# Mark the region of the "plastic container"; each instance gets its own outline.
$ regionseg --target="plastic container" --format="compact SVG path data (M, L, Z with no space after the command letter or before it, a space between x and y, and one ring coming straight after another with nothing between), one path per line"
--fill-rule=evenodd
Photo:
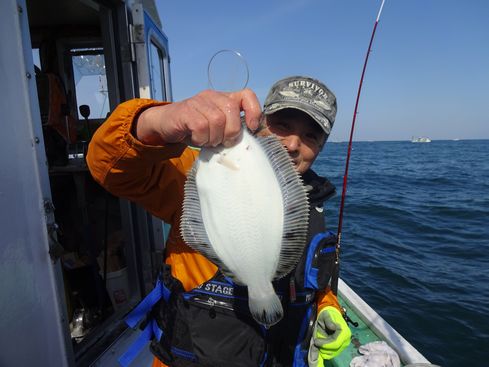
M119 270L107 273L106 288L110 298L112 304L115 311L116 311L122 307L128 302L129 298L129 282L128 275L126 267Z

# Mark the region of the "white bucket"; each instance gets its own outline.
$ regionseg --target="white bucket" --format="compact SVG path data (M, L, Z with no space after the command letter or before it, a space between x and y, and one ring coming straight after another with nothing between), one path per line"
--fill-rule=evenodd
M110 298L112 304L115 311L119 309L127 303L129 298L129 284L128 277L127 268L122 268L116 271L107 273L106 288Z

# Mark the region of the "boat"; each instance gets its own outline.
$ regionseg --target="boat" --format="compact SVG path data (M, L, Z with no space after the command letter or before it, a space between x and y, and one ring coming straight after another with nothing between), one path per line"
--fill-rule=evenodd
M352 342L346 350L341 354L330 362L325 363L325 367L345 367L349 366L352 359L360 355L358 350L360 345L364 345L371 342L384 341L397 353L403 366L411 365L422 366L434 366L408 341L386 321L372 308L351 288L340 277L338 287L338 298L341 306L345 309L346 313L352 321L359 325L349 325L352 332Z
M2 343L2 366L118 366L117 360L141 332L127 327L123 319L152 289L161 264L168 226L133 203L111 196L92 180L84 159L90 136L120 102L137 97L172 101L168 40L163 31L154 1L50 0L41 1L3 0L0 4L0 24L9 32L0 32L1 85L5 92L0 100L4 121L0 138L1 156L0 206L2 222L2 250L0 256L2 275L0 305L0 339ZM358 345L373 340L384 340L398 352L404 363L425 362L425 358L396 332L344 283L340 282L339 297L351 318L360 324L352 329L355 341L341 356L332 362L334 366L346 367L357 352ZM134 366L151 366L152 356L147 348L134 362Z
M431 141L431 139L427 137L412 137L411 142L414 143L430 143Z

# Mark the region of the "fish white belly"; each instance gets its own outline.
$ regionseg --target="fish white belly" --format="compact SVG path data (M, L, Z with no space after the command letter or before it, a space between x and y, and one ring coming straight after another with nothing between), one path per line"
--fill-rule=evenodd
M242 140L233 147L204 148L187 178L181 225L182 236L187 244L202 253L217 265L223 273L248 288L249 308L256 321L268 327L279 321L283 315L282 305L275 292L271 282L289 273L297 263L304 248L308 225L308 204L306 191L285 149L275 137L256 138L244 130Z
M222 163L222 155L213 155L209 161L201 160L197 172L196 180L204 225L209 239L216 254L241 283L247 284L261 279L272 280L276 270L280 253L283 230L283 200L279 183L264 151L254 139L246 139L242 145L231 151L222 153L233 167Z

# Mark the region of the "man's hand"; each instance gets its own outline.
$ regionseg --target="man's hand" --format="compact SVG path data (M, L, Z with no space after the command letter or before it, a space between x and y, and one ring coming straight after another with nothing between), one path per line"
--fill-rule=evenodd
M330 360L338 355L350 344L351 332L341 313L335 308L331 306L327 306L319 312L316 321L312 338L311 339L308 357L308 363L310 367L323 367L323 360Z
M215 146L220 144L231 145L241 136L241 127L240 112L244 111L247 126L254 131L258 126L261 113L261 108L255 93L248 89L236 92L226 93L207 90L183 101L161 106L152 107L142 112L138 119L137 124L134 130L137 139L146 144L153 145L162 145L166 143L184 143L196 146Z

